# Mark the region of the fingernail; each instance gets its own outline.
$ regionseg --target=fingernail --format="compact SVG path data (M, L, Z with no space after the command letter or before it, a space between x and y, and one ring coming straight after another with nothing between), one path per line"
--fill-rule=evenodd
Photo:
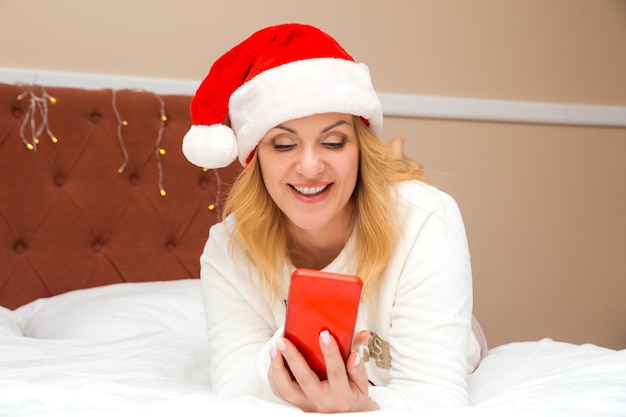
M270 352L271 358L275 359L277 356L278 355L276 345L272 344L270 347Z
M279 338L279 339L276 340L276 344L277 348L283 352L286 351L287 347L287 346L283 340Z
M355 357L354 362L354 367L357 367L360 363L361 359L360 361L360 356L358 353Z
M323 330L320 334L322 341L325 345L329 345L331 341L329 332L327 331L329 330Z

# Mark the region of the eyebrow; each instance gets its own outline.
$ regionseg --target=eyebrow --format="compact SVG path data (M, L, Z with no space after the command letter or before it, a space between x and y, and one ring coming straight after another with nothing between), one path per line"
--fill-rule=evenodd
M349 124L349 122L345 120L338 120L338 121L330 125L323 129L320 133L325 133L334 128L340 125L347 124ZM280 129L281 129L293 134L297 134L297 131L288 127L282 125L278 125L274 127Z

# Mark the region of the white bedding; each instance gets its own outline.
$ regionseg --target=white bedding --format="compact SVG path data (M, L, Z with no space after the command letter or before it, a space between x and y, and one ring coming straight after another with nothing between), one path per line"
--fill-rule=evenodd
M245 397L226 401L213 396L207 376L207 354L202 303L198 280L121 284L76 291L30 303L14 311L0 308L0 416L208 416L263 415L286 416L303 414L298 410ZM471 406L461 409L412 411L389 410L349 415L408 416L626 416L626 350L616 351L593 345L574 345L546 339L538 341L506 344L491 350L478 369L469 379Z

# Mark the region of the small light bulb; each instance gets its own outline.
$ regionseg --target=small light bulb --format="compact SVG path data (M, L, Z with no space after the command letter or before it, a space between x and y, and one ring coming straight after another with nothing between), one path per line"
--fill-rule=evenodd
M125 126L129 125L128 124L128 123L125 119L123 122L122 120L122 125Z
M51 139L53 143L57 143L58 141L58 139L57 138L53 136Z
M124 168L119 167L121 168L118 168L117 172L120 174L122 174L124 170L122 169Z
M161 189L160 192L161 196L164 197L166 196L166 191L163 189Z
M27 143L29 144L26 144L26 146L29 150L33 150L34 148L34 147L31 143Z
M163 155L167 152L162 148L159 150L159 152L162 156Z
M34 141L35 144L39 144L40 142L38 138L35 138Z
M212 211L213 210L215 209L215 206L212 204L208 206L208 209Z
M208 168L202 168L203 172L207 172L208 170Z
M50 102L54 104L57 101L55 97L50 96L49 99Z
M167 117L164 115L162 115L161 118L162 121L165 122L167 121Z

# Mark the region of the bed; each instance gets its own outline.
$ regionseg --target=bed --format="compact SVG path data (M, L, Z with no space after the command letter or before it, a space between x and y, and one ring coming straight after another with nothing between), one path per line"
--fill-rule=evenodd
M180 153L180 141L191 123L188 113L189 95L161 95L141 90L88 89L0 83L0 332L0 416L135 416L272 414L277 416L302 414L299 410L246 397L225 400L214 395L207 374L207 353L202 301L199 286L199 257L211 225L219 220L224 197L241 168L235 164L218 170L203 170L189 164ZM626 350L615 350L591 344L578 345L547 339L492 346L476 371L469 377L470 405L466 408L421 411L381 410L373 415L468 416L626 416Z

